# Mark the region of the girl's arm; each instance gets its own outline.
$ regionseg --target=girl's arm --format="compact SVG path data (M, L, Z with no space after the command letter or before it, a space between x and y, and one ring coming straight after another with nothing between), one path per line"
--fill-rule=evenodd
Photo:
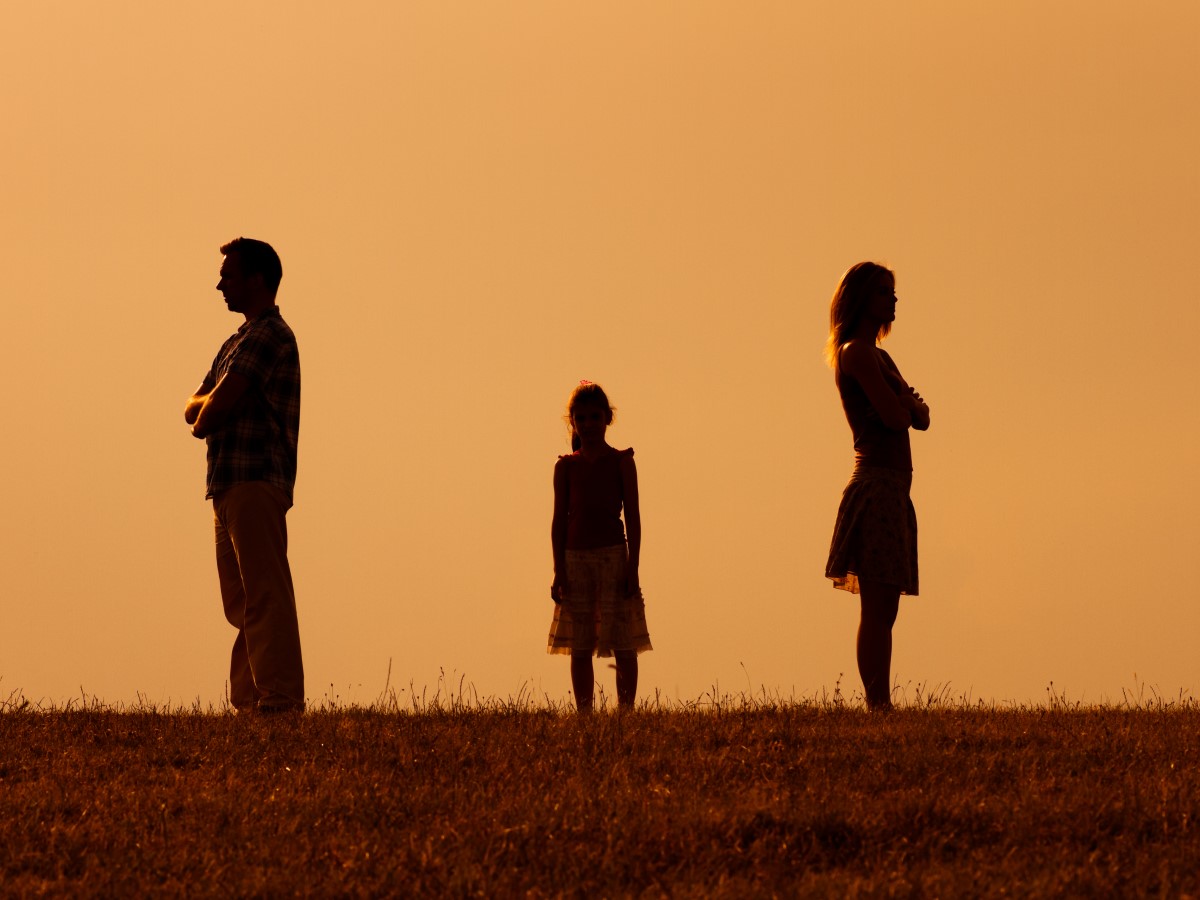
M632 451L626 451L622 456L620 462L622 480L624 513L628 550L627 587L628 594L636 594L640 589L639 571L641 539L642 535L636 466L634 462Z
M551 532L551 537L554 568L554 577L551 590L551 597L557 603L562 602L562 592L566 584L565 556L567 536L567 521L568 499L567 464L565 457L560 457L555 465L553 478L554 494L554 502Z

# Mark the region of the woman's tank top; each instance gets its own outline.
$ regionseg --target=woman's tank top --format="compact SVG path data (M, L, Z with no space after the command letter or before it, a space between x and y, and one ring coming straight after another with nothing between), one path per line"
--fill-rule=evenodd
M855 468L876 467L912 472L912 465L909 429L894 430L885 426L858 381L841 370L840 350L834 375L846 417L852 431L855 456ZM901 385L898 370L888 354L881 349L876 348L882 357L884 378L899 396Z

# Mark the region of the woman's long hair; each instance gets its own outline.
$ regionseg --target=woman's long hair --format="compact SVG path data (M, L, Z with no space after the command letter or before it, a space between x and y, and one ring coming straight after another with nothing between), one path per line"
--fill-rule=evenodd
M825 347L825 358L830 367L836 367L838 350L848 341L856 329L872 289L880 276L887 276L894 279L894 275L888 268L873 262L861 262L849 268L842 277L832 297L830 312L830 331ZM890 331L891 322L881 324L876 341L882 340Z

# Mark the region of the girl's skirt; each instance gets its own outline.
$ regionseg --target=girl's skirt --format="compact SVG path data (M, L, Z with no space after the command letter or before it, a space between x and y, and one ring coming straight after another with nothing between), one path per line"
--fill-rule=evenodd
M627 547L622 544L606 548L566 551L566 589L560 603L556 604L550 629L547 652L554 654L585 652L601 657L612 657L615 651L635 651L639 653L652 649L645 615L644 602L640 592L631 596L626 593Z
M911 473L876 467L856 469L844 492L838 512L826 569L826 577L832 579L835 588L858 593L861 579L900 587L901 594L918 595L917 525L915 511L910 499Z

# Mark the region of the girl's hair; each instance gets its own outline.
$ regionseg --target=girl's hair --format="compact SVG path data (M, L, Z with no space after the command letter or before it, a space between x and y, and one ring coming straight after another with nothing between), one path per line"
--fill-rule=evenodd
M572 450L579 450L582 445L581 441L574 428L572 420L575 410L582 406L590 406L604 411L607 425L612 425L615 409L610 403L603 389L597 384L584 380L577 385L571 394L564 419L568 429Z
M894 274L884 266L873 262L861 262L849 268L842 277L832 297L830 312L830 331L825 347L825 358L830 367L836 367L838 350L848 341L857 327L868 298L879 277L886 276L894 280ZM888 335L892 323L882 323L876 336L877 342Z

